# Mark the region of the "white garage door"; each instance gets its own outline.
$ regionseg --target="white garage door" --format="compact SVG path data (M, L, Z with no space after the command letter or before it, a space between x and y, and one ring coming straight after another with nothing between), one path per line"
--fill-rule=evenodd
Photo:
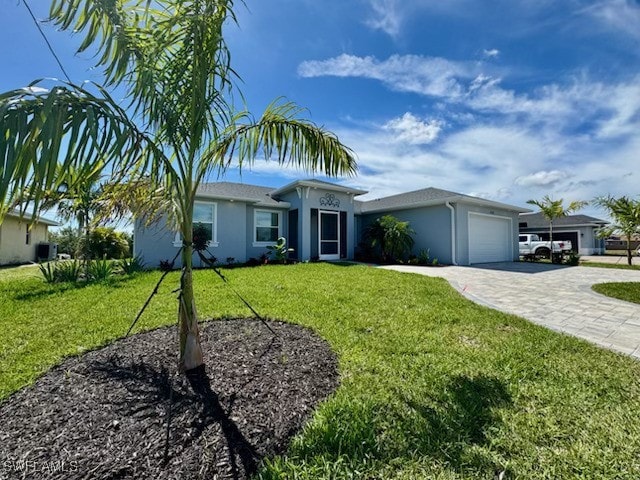
M471 264L507 261L512 261L513 257L511 223L511 219L486 215L469 213L469 261Z

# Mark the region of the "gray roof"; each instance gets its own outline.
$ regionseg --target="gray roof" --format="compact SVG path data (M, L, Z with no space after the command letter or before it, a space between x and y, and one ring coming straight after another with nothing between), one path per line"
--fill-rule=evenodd
M570 215L556 219L553 223L556 226L599 226L610 222L593 217L579 214L580 215ZM521 214L519 221L521 228L549 228L549 220L545 218L541 212L529 214ZM522 225L526 222L526 226Z
M288 207L287 202L279 202L273 199L270 195L274 190L274 188L239 183L227 182L216 182L214 183L204 183L199 186L197 193L198 197L214 198L243 201L257 204L261 206L284 207Z
M370 213L420 207L432 205L443 204L448 201L453 202L463 202L484 205L513 211L524 212L530 211L528 209L471 196L440 189L431 187L423 189L390 196L363 202L357 202L361 213Z
M351 187L347 187L333 183L315 179L305 179L303 180L297 180L273 191L272 196L276 197L292 190L298 187L309 187L335 191L356 195L362 195L369 192Z

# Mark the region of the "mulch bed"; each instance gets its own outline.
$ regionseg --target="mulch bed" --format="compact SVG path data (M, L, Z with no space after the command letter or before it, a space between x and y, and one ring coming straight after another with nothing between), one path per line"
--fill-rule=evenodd
M35 384L16 393L0 404L0 478L59 479L245 479L256 471L263 457L283 453L292 436L299 431L317 404L338 387L337 360L327 343L305 328L280 322L269 322L277 337L260 321L243 319L208 322L202 325L202 340L209 385L196 394L184 375L176 374L177 328L164 328L133 336L79 357L70 358L41 377Z

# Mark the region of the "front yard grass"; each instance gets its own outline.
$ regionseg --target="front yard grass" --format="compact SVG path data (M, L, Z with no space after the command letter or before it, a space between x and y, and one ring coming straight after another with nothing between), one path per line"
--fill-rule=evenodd
M610 263L596 262L580 262L580 266L588 267L603 268L615 269L636 270L640 270L640 265L628 265L625 259L625 263L614 264Z
M610 282L592 285L592 289L597 292L611 297L626 301L640 304L640 282Z
M336 393L321 405L305 429L295 439L285 455L268 460L259 477L266 479L294 478L447 479L493 479L497 472L506 471L505 479L607 478L634 479L640 478L640 362L470 302L456 292L443 280L355 265L301 264L225 270L228 280L265 316L308 326L328 341L338 355L342 383ZM36 277L0 282L0 399L26 385L64 357L95 348L123 335L161 273L148 271L127 280L78 288L45 284ZM196 297L201 318L245 317L249 312L212 271L195 272ZM138 331L175 323L177 273L171 273L140 322ZM217 365L207 365L211 373Z

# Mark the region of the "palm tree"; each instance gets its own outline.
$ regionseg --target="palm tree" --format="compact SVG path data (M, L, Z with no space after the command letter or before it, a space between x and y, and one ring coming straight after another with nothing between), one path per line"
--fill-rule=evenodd
M101 176L101 169L93 169L89 171L79 171L72 167L65 172L58 171L57 176L64 176L68 179L68 183L61 186L58 190L45 193L41 208L45 210L56 208L58 217L64 222L76 221L77 226L78 238L84 237L84 241L79 241L75 255L82 254L88 260L88 242L95 217L103 217L102 209L100 180ZM33 194L26 191L25 198L30 198ZM85 251L81 252L83 245Z
M0 95L0 205L5 205L26 188L32 193L30 201L37 211L42 203L42 192L59 188L67 182L67 175L55 175L56 168L90 171L94 168L111 173L113 182L146 180L152 191L162 193L172 225L182 236L182 267L178 313L180 329L179 344L181 370L188 371L203 366L192 278L193 214L196 191L201 182L214 173L220 175L233 163L241 167L259 158L274 158L279 164L290 164L332 176L353 174L357 168L353 152L342 144L335 135L300 117L301 107L282 101L271 103L259 119L233 105L237 77L230 63L230 54L223 36L223 27L228 21L236 22L231 0L52 0L51 19L60 28L85 35L78 52L95 48L98 67L104 70L104 85L58 82L51 88L43 88L40 82ZM107 88L124 92L127 108L120 107L108 93Z
M553 225L554 221L570 214L585 207L589 203L584 201L573 201L565 208L563 205L563 199L555 200L551 199L548 195L545 195L542 200L528 200L527 203L538 207L543 215L549 222L550 250L550 257L553 263L554 260L553 249Z
M596 198L593 203L598 206L605 209L615 223L599 231L599 236L606 237L616 233L622 233L627 238L627 257L628 265L632 265L632 253L631 242L634 235L640 234L640 200L634 200L625 196L617 198L610 196Z
M400 221L391 215L386 215L377 219L365 229L364 236L369 240L372 247L380 246L383 262L392 262L403 256L405 253L410 252L414 244L413 236L416 232L410 228L409 223Z

